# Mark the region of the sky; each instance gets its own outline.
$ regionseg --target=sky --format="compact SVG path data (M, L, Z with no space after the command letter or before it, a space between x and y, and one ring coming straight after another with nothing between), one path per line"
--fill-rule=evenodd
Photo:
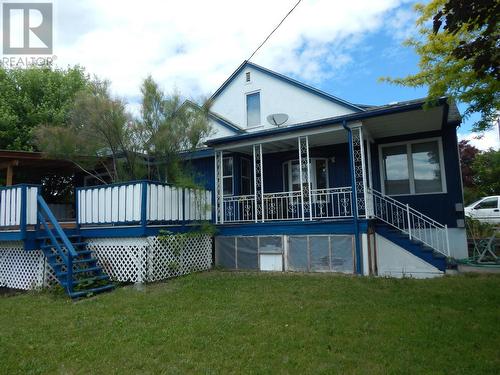
M113 93L125 99L133 111L138 107L141 81L150 74L167 93L177 90L184 96L197 100L210 96L241 63L247 58L292 7L297 0L255 0L251 2L235 0L194 1L148 0L137 1L123 0L54 0L55 20L54 53L57 57L56 64L61 67L78 64L86 68L88 72L111 81ZM355 103L374 105L423 97L426 93L426 88L412 89L379 82L381 76L400 77L418 71L418 58L412 50L401 45L402 41L416 32L412 0L304 0L251 61ZM482 149L498 146L498 130L487 132L481 140L473 139L470 129L477 115L464 121L459 131L459 139L469 139Z

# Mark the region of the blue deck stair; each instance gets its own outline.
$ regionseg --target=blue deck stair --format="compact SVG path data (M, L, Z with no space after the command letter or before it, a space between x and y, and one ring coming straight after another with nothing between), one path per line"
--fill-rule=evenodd
M447 267L447 258L438 252L418 241L414 240L410 240L409 236L400 230L381 222L377 222L375 225L375 229L376 233L411 253L419 258L432 265L441 271L445 271Z
M89 296L114 289L109 277L97 263L97 259L92 256L92 252L87 247L87 243L82 240L81 236L77 235L67 235L61 227L43 199L39 194L38 199L38 219L44 234L37 238L41 248L48 262L52 268L59 283L71 298L79 298Z

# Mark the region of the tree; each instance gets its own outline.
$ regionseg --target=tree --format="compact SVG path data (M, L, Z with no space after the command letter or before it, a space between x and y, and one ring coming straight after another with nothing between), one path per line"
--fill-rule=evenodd
M483 131L491 127L500 109L500 83L499 76L500 54L498 41L500 37L499 17L500 7L498 0L433 0L426 4L417 4L415 8L419 15L417 22L420 37L407 40L405 44L414 48L420 58L419 67L421 72L402 78L383 78L383 80L397 84L412 87L428 86L429 103L439 97L447 95L455 100L468 104L463 116L466 117L475 112L481 113L481 119L474 124L474 131Z
M98 176L97 171L104 171L112 182L146 178L163 181L167 179L172 182L181 181L182 170L179 166L179 152L191 150L199 146L201 140L209 131L206 106L195 110L182 105L178 94L168 96L163 93L150 76L142 83L141 117L135 120L127 110L124 100L112 97L109 91L109 82L94 80L90 86L77 94L67 123L60 126L42 125L36 131L36 144L49 156L71 160L84 171L104 183L108 180Z
M142 98L141 105L141 117L138 121L141 131L144 152L152 163L148 163L148 177L152 179L178 181L185 177L180 164L179 153L183 151L191 151L199 147L203 139L209 135L211 130L208 120L209 104L207 103L201 106L187 105L181 100L179 93L175 92L168 96L161 90L156 82L149 76L143 82L141 89Z
M472 167L474 174L474 181L481 195L500 195L500 151L496 151L491 149L490 150L477 155L473 163Z
M31 151L36 150L36 146L33 142L32 132L39 124L54 125L62 125L68 121L70 110L77 93L89 85L91 79L80 66L66 69L52 69L48 67L35 67L24 69L6 69L0 66L0 149L21 150Z
M471 188L475 187L474 177L474 173L472 168L474 160L480 151L475 147L470 144L468 140L463 140L459 142L459 151L460 155L461 167L462 179L464 187Z
M103 170L113 182L143 177L140 152L141 148L135 136L136 131L130 115L126 110L124 101L116 98L112 98L109 92L109 83L95 79L87 88L77 93L67 122L60 126L44 125L39 126L35 132L36 142L40 149L51 157L66 159L73 162L81 169L102 182L107 182L96 174L96 170Z

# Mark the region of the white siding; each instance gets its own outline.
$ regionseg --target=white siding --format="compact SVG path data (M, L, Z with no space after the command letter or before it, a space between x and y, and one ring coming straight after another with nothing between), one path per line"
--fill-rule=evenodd
M318 95L250 67L245 67L215 99L212 107L212 111L219 114L240 127L246 129L246 94L260 90L261 110L261 127L252 128L256 130L275 127L267 122L266 117L271 114L278 113L285 113L289 115L289 119L284 125L288 125L351 113L355 112L347 107L333 102ZM245 83L245 74L248 70L251 74L251 83Z
M380 276L401 277L428 278L442 276L443 272L404 249L383 237L377 234L376 235L376 251L378 275Z

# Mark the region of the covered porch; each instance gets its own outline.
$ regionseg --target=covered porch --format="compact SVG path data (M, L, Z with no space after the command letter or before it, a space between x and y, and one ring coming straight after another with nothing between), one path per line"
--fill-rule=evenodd
M370 218L371 212L367 206L369 190L372 186L371 161L370 155L371 137L359 124L348 126L340 125L299 134L286 133L276 137L264 137L255 142L245 142L226 146L215 151L215 175L216 207L215 218L217 224L257 223L288 221L349 220L360 218Z

